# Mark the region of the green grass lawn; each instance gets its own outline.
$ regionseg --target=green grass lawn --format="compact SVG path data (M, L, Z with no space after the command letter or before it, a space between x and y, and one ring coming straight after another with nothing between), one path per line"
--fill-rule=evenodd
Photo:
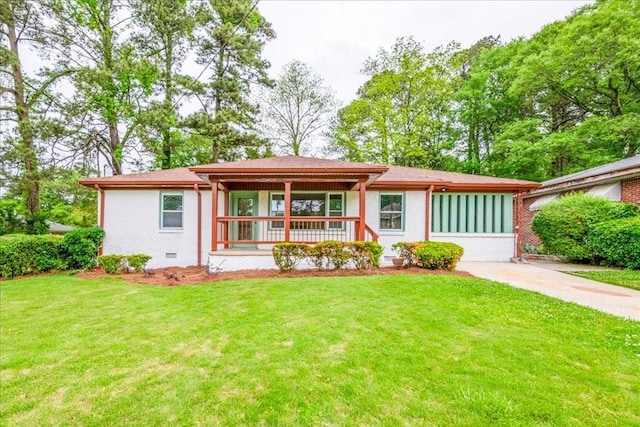
M619 270L615 271L582 271L570 272L570 274L601 282L625 287L637 290L640 290L640 271L636 270Z
M128 284L118 279L89 280L57 275L0 282L0 425L503 425L640 425L640 324L485 280L448 276L412 275L237 281L195 286L161 287Z

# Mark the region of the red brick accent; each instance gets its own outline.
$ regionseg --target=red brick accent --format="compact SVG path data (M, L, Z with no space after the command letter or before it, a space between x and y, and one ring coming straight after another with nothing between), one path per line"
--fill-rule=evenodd
M640 204L640 177L635 177L622 181L621 188L621 201L626 202Z
M531 198L523 199L523 203L520 205L522 209L520 213L521 223L519 232L523 247L526 246L541 246L541 242L532 230L531 227L531 222L537 211L530 211L530 206L541 197L537 197L535 198Z

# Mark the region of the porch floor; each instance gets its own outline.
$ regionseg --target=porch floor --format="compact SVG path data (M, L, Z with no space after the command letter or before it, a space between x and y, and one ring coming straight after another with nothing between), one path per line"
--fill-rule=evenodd
M269 249L243 249L237 248L239 249L226 249L215 251L210 251L209 256L244 256L272 256L272 251Z

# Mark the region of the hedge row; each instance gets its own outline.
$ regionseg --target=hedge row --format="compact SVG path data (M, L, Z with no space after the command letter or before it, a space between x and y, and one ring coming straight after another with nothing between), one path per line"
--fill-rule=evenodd
M0 278L10 278L22 275L43 272L51 270L78 269L86 269L95 267L98 249L104 236L104 231L96 227L73 230L62 237L51 235L8 235L0 237Z
M280 271L285 272L294 269L302 260L306 260L320 269L339 269L351 264L355 269L367 269L373 267L378 267L383 250L382 246L376 242L344 242L327 240L311 246L303 243L277 243L272 250L274 260Z
M599 255L594 252L594 247L588 243L589 235L600 224L607 221L640 216L640 208L634 204L617 202L594 196L582 194L571 194L554 201L542 207L532 220L532 229L540 239L546 251L552 254L566 257L569 261L584 262L597 262ZM617 250L624 252L630 250L623 246L619 246ZM600 232L606 232L610 228L604 227Z
M453 270L461 258L464 252L462 247L454 243L446 242L420 241L416 242L399 242L391 246L397 252L399 257L403 259L403 265L406 267L415 266L428 269L436 269Z
M619 266L631 269L640 269L640 216L635 217L601 222L590 227L587 236L587 241L586 245L588 249L594 256L597 263L615 266Z

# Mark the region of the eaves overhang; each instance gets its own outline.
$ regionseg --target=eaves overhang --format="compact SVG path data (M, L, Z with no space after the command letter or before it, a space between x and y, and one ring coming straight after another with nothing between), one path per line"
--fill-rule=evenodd
M640 167L633 168L623 171L618 171L613 173L596 176L574 181L570 181L553 185L554 186L545 187L543 182L541 187L523 196L525 198L539 197L542 196L555 193L564 193L566 192L596 185L602 185L637 177L640 177Z
M100 186L98 187L105 189L149 189L153 188L168 189L193 189L196 184L200 188L207 188L211 186L206 182L201 180L187 181L145 181L119 180L94 178L80 180L79 183L84 186L91 187Z

